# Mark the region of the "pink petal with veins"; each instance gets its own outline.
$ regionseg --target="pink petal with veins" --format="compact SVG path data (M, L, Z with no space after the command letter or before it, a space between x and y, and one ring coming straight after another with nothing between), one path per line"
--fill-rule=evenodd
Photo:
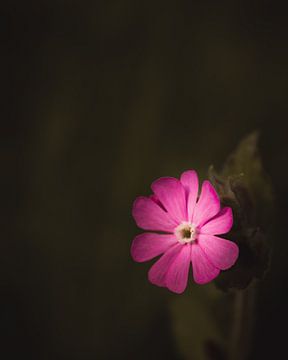
M226 270L234 265L239 255L239 251L238 247L234 242L218 237L212 235L200 234L198 240L199 245L203 250L213 265L222 270Z
M132 212L132 214L138 226L143 229L146 230L156 231L173 232L176 225L178 224L171 217L171 216L152 200L146 197L138 197L134 202Z
M187 202L187 213L188 221L192 221L192 219L197 199L199 186L197 173L193 170L189 170L182 173L180 180L185 189Z
M191 248L191 257L193 272L193 277L195 282L199 284L205 284L211 281L216 278L219 274L220 270L213 265L199 245L195 244L193 244Z
M183 293L186 288L187 284L191 258L191 244L183 245L180 253L179 253L167 272L166 277L166 284L167 288L173 292L178 293L178 294Z
M162 254L166 251L173 245L177 243L177 240L174 234L166 234L148 233L144 233L135 237L132 243L131 250L131 254L133 259L138 262L143 262L151 259Z
M233 223L233 217L231 208L227 207L225 207L213 218L201 227L201 233L216 235L224 234L230 231L232 227Z
M220 210L220 201L218 196L215 190L211 184L207 179L203 183L200 196L198 201L196 204L193 217L193 223L199 227L203 225L209 220L215 216Z
M177 179L170 177L164 177L157 180L152 183L151 187L154 193L172 218L178 222L185 221L187 218L186 203L186 199L185 190L181 182Z
M182 245L178 243L177 243L166 251L162 256L150 269L148 275L149 281L155 285L157 285L161 287L166 287L166 276L167 272L179 253L180 253L182 249Z

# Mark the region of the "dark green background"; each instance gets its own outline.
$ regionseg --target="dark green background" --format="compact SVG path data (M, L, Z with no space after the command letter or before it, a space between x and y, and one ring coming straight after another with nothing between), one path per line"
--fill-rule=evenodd
M156 178L163 175L178 176L185 169L196 168L203 179L210 164L219 167L241 139L252 130L260 129L260 146L265 168L271 177L275 189L276 209L272 238L274 247L271 271L260 287L251 359L280 358L276 354L286 353L287 295L288 240L287 235L287 151L288 25L284 2L274 1L135 1L131 0L105 1L50 1L14 1L1 3L2 104L1 109L1 245L0 249L1 309L0 325L3 331L0 349L1 359L19 358L25 355L30 359L152 359L186 359L175 336L169 304L179 297L149 284L146 274L150 264L139 265L131 261L129 250L133 236L139 232L131 217L131 204L137 195L149 193L149 185ZM187 292L193 296L194 289L191 280ZM197 334L197 328L192 327L188 331Z

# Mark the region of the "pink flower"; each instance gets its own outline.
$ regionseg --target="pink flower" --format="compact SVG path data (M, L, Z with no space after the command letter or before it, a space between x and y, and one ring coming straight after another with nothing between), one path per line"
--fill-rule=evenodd
M138 197L133 204L132 214L138 226L144 230L153 231L140 234L134 238L131 248L131 255L136 262L143 262L163 254L159 260L150 268L148 276L151 283L168 289L176 293L182 293L187 285L190 263L192 263L194 281L199 284L208 283L218 276L221 270L225 270L233 266L238 257L239 250L235 243L217 236L229 232L233 223L232 208L226 207L221 210L219 198L215 190L209 181L204 181L198 201L198 177L196 171L190 170L182 174L180 180L170 177L163 177L153 182L151 187L154 194L149 197Z

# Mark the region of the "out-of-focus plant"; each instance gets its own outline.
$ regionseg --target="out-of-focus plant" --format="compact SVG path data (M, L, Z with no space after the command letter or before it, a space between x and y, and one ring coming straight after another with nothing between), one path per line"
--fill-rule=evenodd
M229 156L221 172L217 174L212 165L209 170L209 177L217 190L223 205L228 205L232 207L234 216L234 225L231 233L231 237L238 245L240 249L240 254L237 263L233 269L224 273L217 281L217 285L223 289L226 290L232 287L243 289L247 287L253 278L262 279L269 266L270 253L267 238L268 233L272 225L273 217L273 193L271 184L269 178L264 170L258 148L258 142L259 134L254 132L241 141L235 152Z

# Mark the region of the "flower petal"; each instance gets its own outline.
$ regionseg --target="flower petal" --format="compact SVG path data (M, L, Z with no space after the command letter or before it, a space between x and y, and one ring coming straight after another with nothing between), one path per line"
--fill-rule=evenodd
M224 234L230 231L233 224L233 218L232 209L228 207L225 207L214 218L210 220L204 225L203 225L201 229L201 233L216 235Z
M180 252L172 264L167 272L166 277L166 285L168 289L178 294L183 293L186 288L188 279L188 275L189 271L191 255L191 244L186 244L188 245L183 245Z
M167 211L171 216L174 219L178 222L184 221L187 219L186 202L185 190L183 186L179 180L171 177L163 177L153 182L151 187L154 193Z
M239 253L239 248L234 242L211 235L200 234L198 238L199 245L203 250L213 265L222 270L225 270L229 268L234 265L238 257Z
M198 186L199 188L198 177L196 171L192 170L188 170L188 171L182 173L180 180L185 189L187 201L187 211L188 221L191 221L193 216L194 209L196 204L198 193Z
M220 270L213 265L207 257L204 252L199 245L195 244L193 244L191 248L191 257L193 272L193 277L195 282L199 284L203 284L207 283L211 281L219 275L220 271Z
M148 233L144 233L135 237L132 243L131 250L132 259L138 262L143 262L151 259L163 253L169 249L173 244L177 243L177 240L174 234L166 234Z
M205 223L216 215L220 210L220 203L219 198L215 190L209 181L205 180L203 183L200 196L198 201L195 207L193 218L193 222L196 226L201 227Z
M166 211L166 210L163 205L160 201L155 194L153 194L148 197L151 199L157 204L165 211Z
M166 251L162 257L150 268L148 275L149 281L154 284L161 287L165 287L166 285L165 279L166 277L167 272L179 253L180 253L182 247L183 246L178 243L177 243Z
M136 222L139 227L145 230L172 232L177 224L171 217L171 216L152 200L146 197L138 197L135 201L133 205L132 214Z

